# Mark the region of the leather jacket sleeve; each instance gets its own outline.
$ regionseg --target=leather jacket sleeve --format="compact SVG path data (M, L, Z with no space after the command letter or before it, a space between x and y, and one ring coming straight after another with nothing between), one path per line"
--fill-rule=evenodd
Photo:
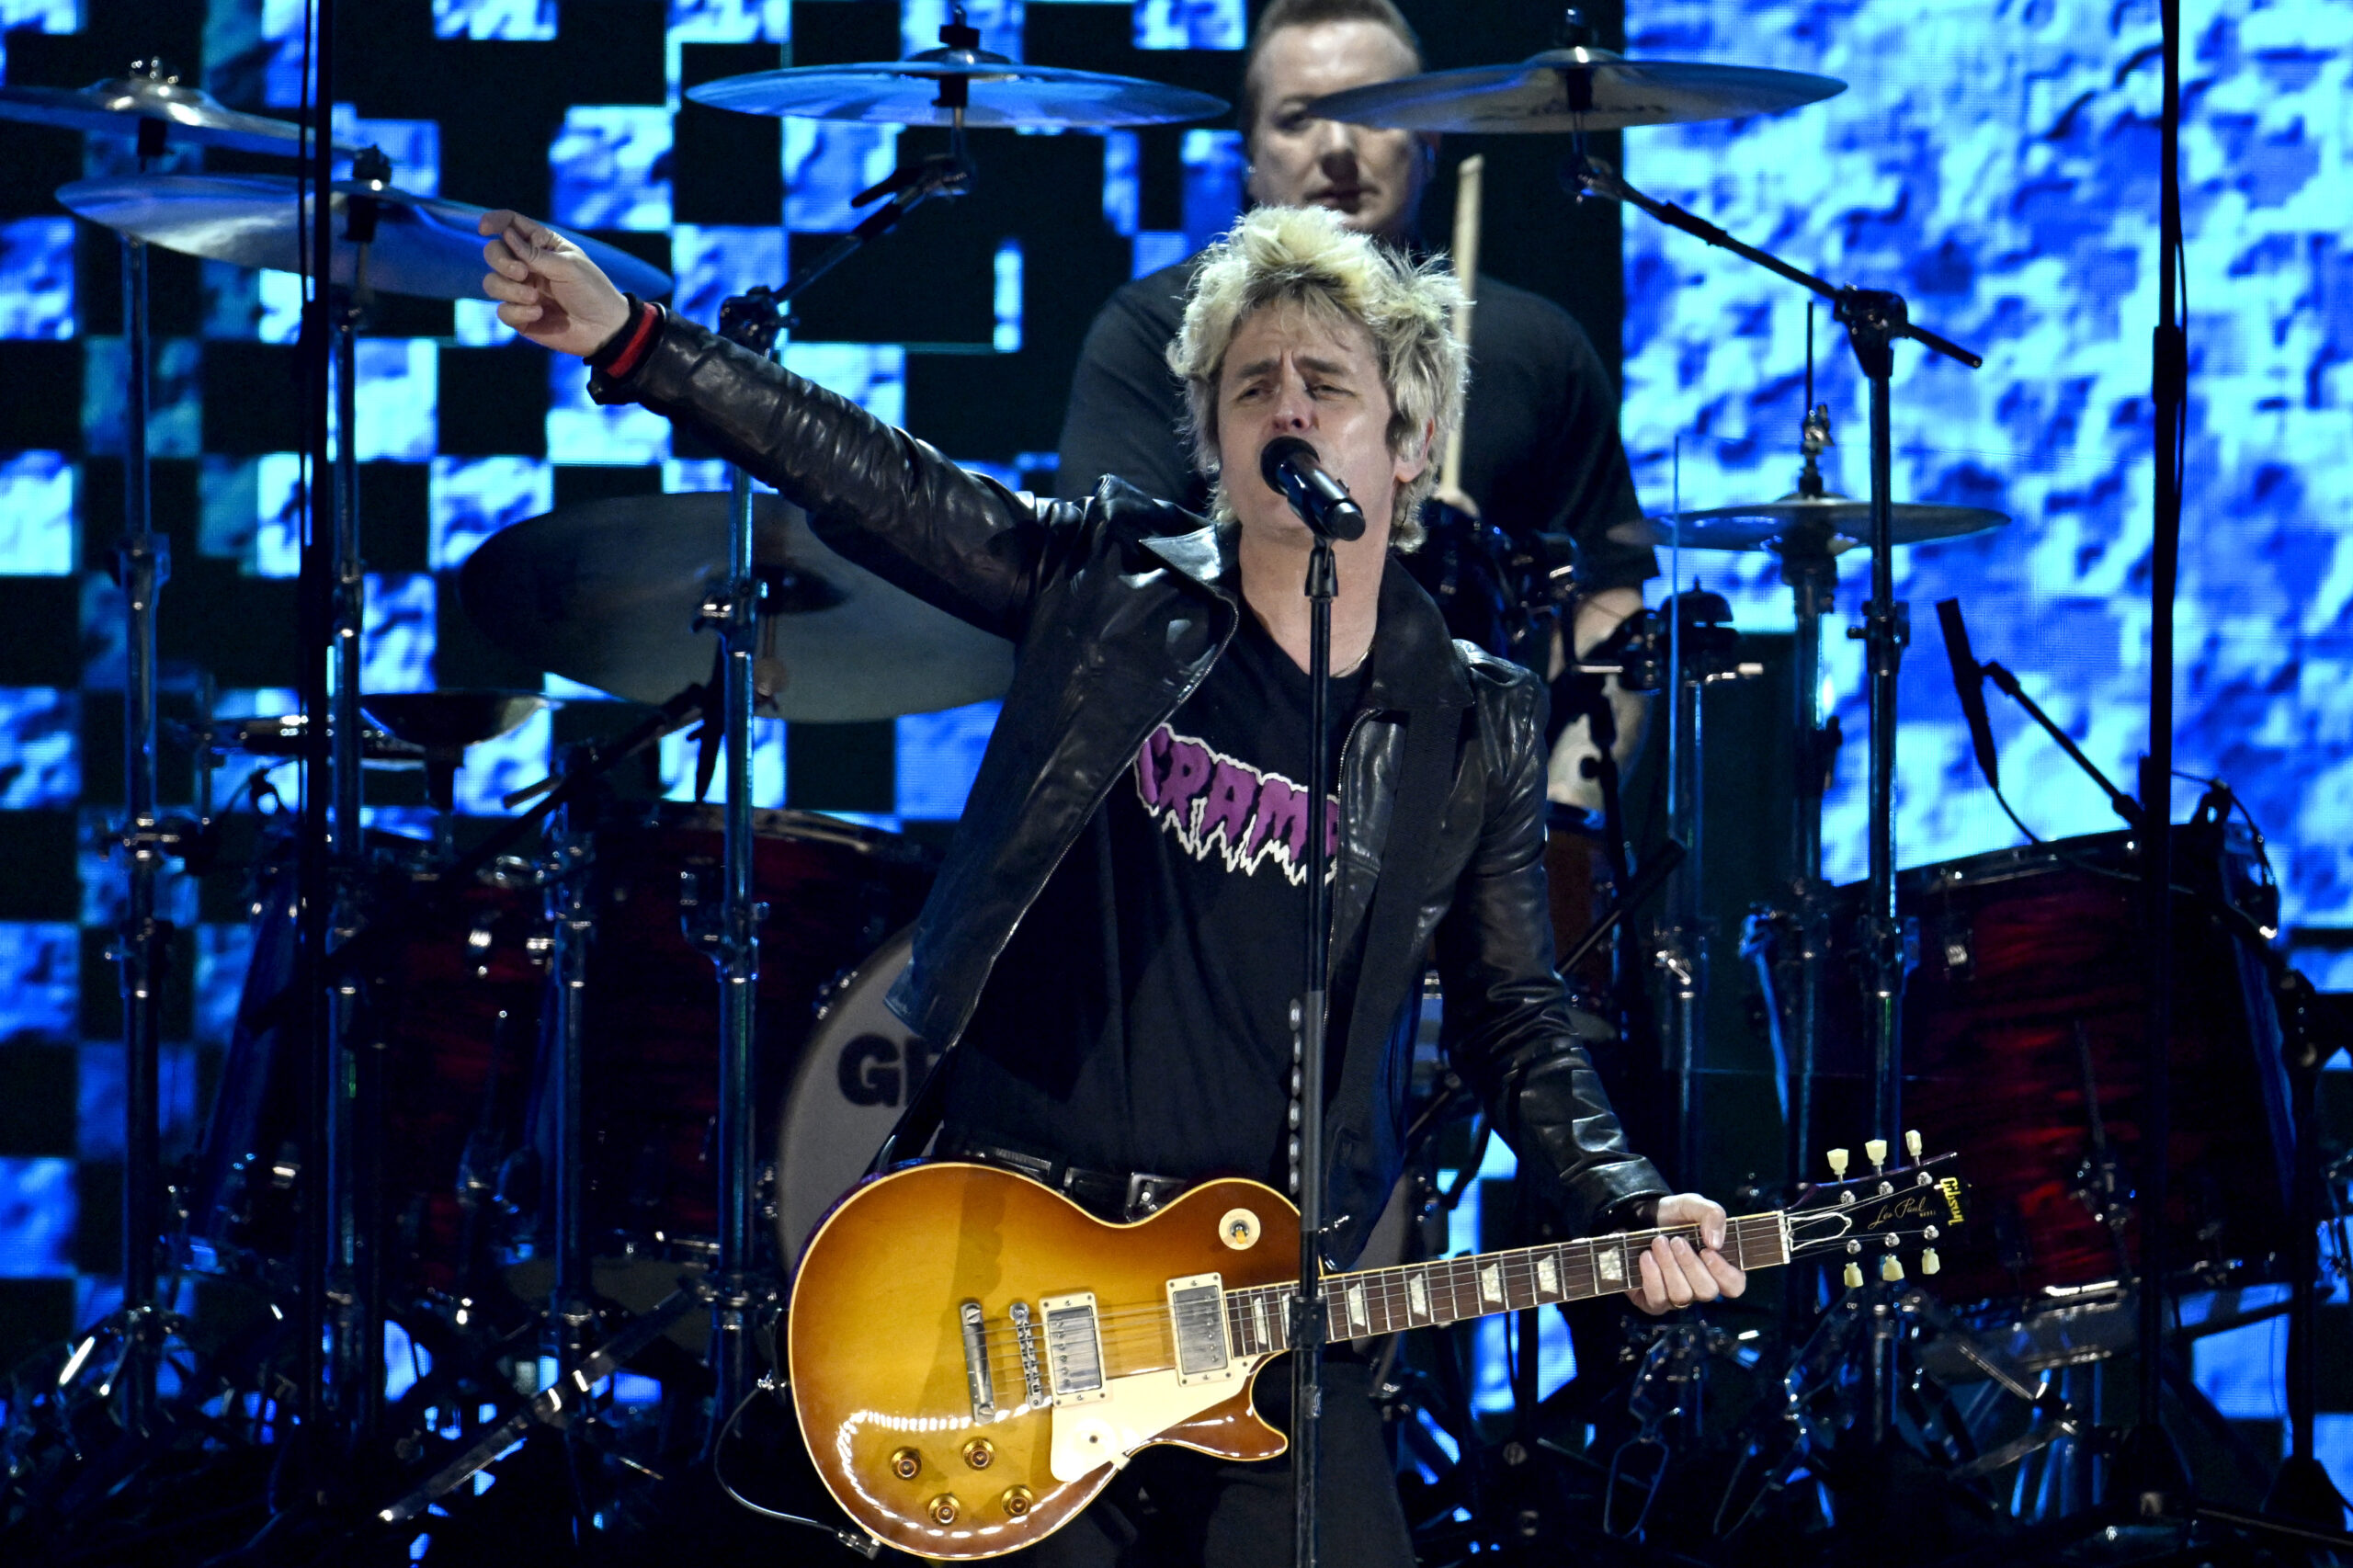
M1515 667L1491 665L1481 676L1479 740L1487 776L1486 813L1476 847L1460 878L1451 907L1437 930L1437 953L1445 993L1446 1034L1456 1066L1481 1095L1495 1126L1578 1231L1617 1227L1670 1188L1649 1161L1632 1153L1588 1054L1572 1029L1565 990L1555 971L1544 864L1543 691L1533 676ZM1511 670L1500 690L1492 671L1499 666Z
M636 402L689 428L722 454L807 511L812 528L828 546L902 588L986 631L1017 641L1026 630L1036 597L1060 555L1074 548L1081 508L1051 505L1045 516L998 483L958 467L927 444L881 422L851 402L672 313L665 312L655 340L626 378L592 377L590 391L599 403Z

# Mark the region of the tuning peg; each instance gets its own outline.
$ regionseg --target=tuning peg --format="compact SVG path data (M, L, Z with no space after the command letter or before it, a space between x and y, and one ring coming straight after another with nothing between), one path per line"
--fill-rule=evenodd
M1864 1282L1864 1278L1859 1264L1850 1261L1844 1266L1843 1274L1843 1283L1845 1288L1850 1290L1861 1288Z
M1915 1164L1922 1159L1924 1153L1924 1142L1921 1133L1916 1129L1906 1131L1904 1135L1904 1143L1907 1155Z
M1826 1158L1835 1179L1843 1180L1846 1176L1850 1164L1850 1153L1847 1148L1830 1148L1826 1153Z
M1937 1252L1932 1246L1924 1249L1920 1261L1921 1271L1924 1276L1932 1276L1940 1272L1940 1260Z
M1891 1283L1899 1282L1904 1278L1904 1272L1900 1258L1892 1254L1881 1256L1879 1270L1881 1280Z
M1889 1144L1885 1139L1872 1139L1866 1142L1865 1152L1876 1174L1883 1169L1889 1150Z

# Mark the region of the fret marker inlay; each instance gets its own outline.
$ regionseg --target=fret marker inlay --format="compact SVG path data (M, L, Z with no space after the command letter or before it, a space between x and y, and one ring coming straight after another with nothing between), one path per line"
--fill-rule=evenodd
M1272 1341L1269 1332L1266 1305L1263 1296L1253 1296L1251 1306L1256 1339L1261 1346L1270 1345Z
M1487 1300L1498 1301L1503 1300L1499 1266L1491 1264L1478 1271L1482 1293Z
M1625 1280L1624 1259L1620 1246L1613 1243L1596 1253L1601 1278L1611 1283L1622 1284Z
M1410 1308L1414 1315L1425 1317L1430 1315L1430 1312L1425 1280L1421 1274L1415 1273L1407 1278L1407 1291Z
M1557 1296L1560 1292L1558 1270L1554 1258L1550 1256L1539 1256L1536 1262L1536 1272L1540 1290L1546 1296Z
M1370 1327L1366 1313L1365 1290L1361 1284L1351 1284L1347 1292L1347 1315L1351 1324L1361 1331Z

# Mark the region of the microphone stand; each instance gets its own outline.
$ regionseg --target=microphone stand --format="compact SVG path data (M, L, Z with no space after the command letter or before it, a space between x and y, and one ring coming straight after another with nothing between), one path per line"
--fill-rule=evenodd
M1317 1568L1322 1353L1326 1340L1322 1256L1324 1186L1323 1142L1330 906L1326 829L1331 769L1328 741L1331 614L1336 589L1336 566L1331 540L1306 506L1292 504L1310 528L1313 540L1304 591L1311 604L1308 855L1308 923L1305 945L1306 979L1300 1016L1296 1103L1300 1106L1296 1164L1300 1228L1300 1284L1294 1301L1291 1429L1295 1568Z

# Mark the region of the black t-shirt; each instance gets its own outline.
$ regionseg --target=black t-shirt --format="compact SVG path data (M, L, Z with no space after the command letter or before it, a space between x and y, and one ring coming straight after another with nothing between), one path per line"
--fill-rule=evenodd
M1538 532L1569 533L1578 543L1580 583L1592 589L1636 585L1656 573L1652 551L1608 540L1608 527L1643 517L1618 429L1617 397L1606 369L1576 319L1553 302L1493 278L1481 278L1472 318L1470 389L1464 425L1461 488L1481 506L1482 518L1515 535ZM1074 499L1091 494L1102 475L1118 474L1146 493L1199 513L1207 510L1208 485L1188 460L1183 391L1164 357L1181 323L1183 300L1199 257L1134 280L1115 293L1091 324L1073 381L1060 447L1059 494Z
M954 1062L945 1117L951 1134L1063 1158L1087 1168L1194 1178L1231 1173L1281 1184L1286 1178L1291 1003L1302 987L1307 900L1309 678L1246 611L1232 643L1191 697L1154 731L1050 881L992 971ZM1326 739L1331 773L1364 687L1364 669L1333 681ZM1321 813L1328 847L1336 852L1336 790Z

